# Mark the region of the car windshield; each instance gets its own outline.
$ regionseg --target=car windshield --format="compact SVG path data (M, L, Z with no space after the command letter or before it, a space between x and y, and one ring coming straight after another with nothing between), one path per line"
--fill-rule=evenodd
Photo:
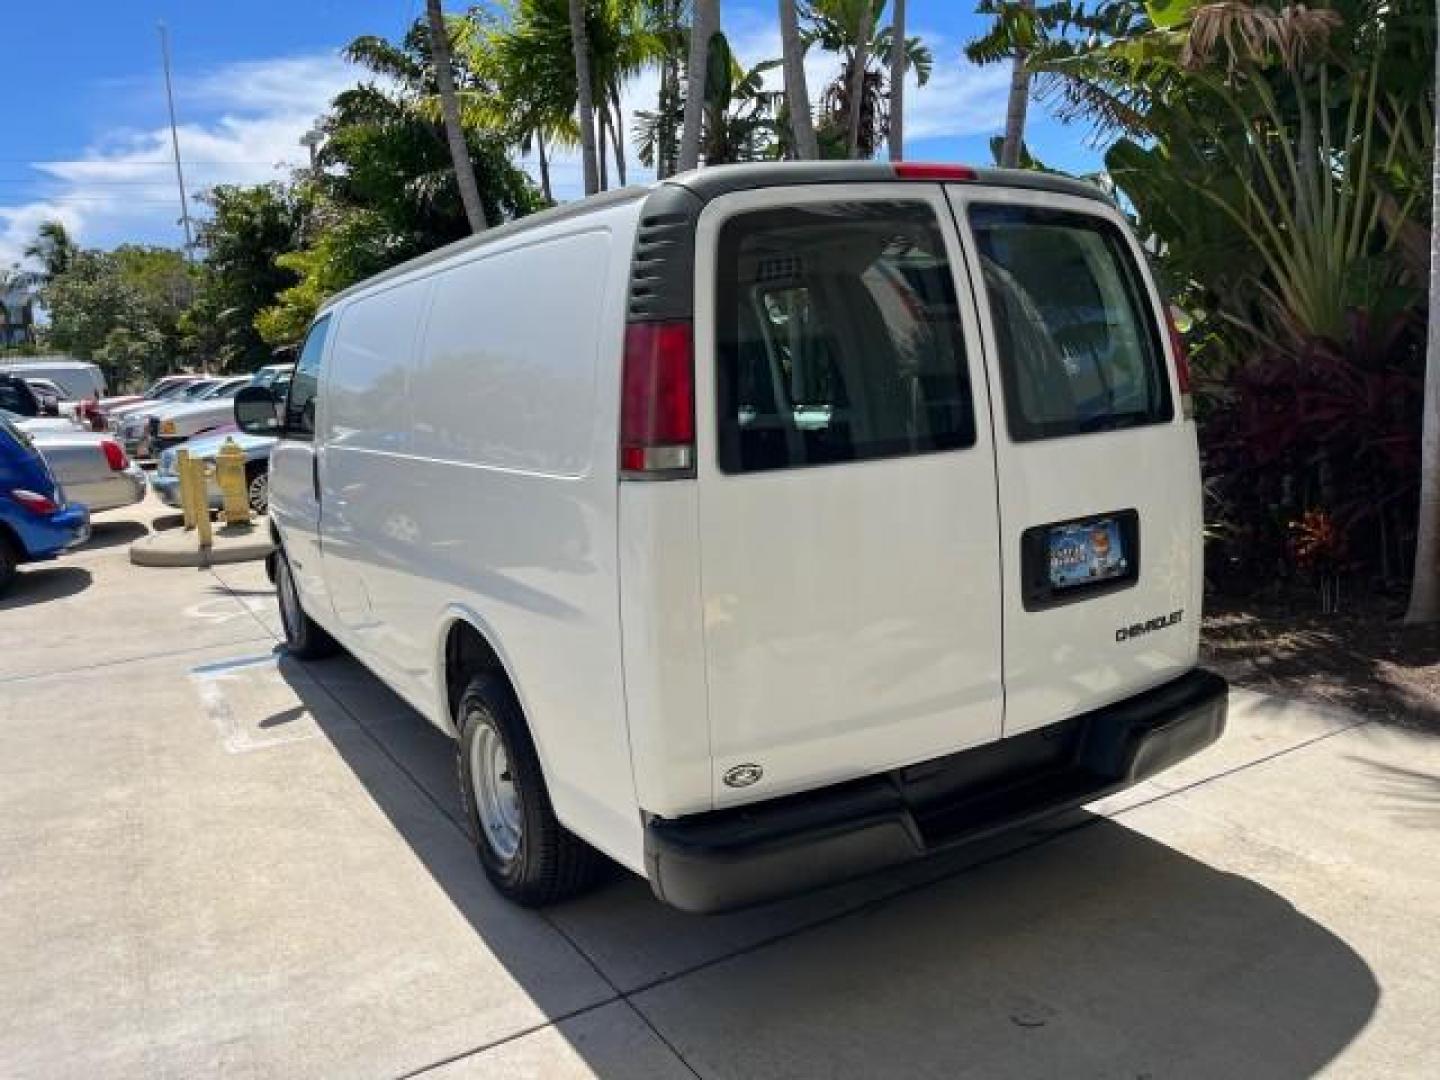
M219 384L211 381L193 383L188 386L180 393L179 397L185 400L196 400L206 398Z

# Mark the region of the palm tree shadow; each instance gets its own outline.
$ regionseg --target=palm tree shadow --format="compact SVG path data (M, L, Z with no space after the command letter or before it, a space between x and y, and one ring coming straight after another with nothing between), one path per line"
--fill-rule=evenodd
M596 892L544 914L702 1075L766 1075L784 1062L787 1076L825 1078L900 1075L1157 1075L1309 1077L1331 1062L1367 1024L1377 1005L1380 987L1364 960L1341 939L1269 889L1206 864L1107 819L1083 813L980 856L965 851L817 894L731 915L690 917L659 905L643 882L622 870ZM279 669L344 760L453 904L548 1017L563 1018L566 1003L512 943L470 845L454 782L454 745L350 659L305 665L282 655ZM571 1047L598 1077L627 1077L635 1067L592 1039L572 1038ZM417 789L429 810L417 813Z

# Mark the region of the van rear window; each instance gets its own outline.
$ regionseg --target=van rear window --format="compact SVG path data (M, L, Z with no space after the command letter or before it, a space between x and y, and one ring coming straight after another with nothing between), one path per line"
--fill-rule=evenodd
M928 204L908 202L858 202L793 207L739 214L722 225L718 249L717 368L719 459L723 472L739 473L936 452L973 445L975 429L964 344L953 279L938 224Z
M980 254L984 283L997 342L1009 433L1018 442L1165 422L1173 416L1163 350L1143 282L1118 228L1108 221L1088 215L1028 207L979 204L971 207L968 215Z

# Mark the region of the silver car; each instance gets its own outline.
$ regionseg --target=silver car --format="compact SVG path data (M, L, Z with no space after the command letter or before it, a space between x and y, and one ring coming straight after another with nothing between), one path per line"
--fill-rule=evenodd
M45 460L69 501L85 505L93 514L136 504L145 498L147 485L145 474L125 453L122 447L112 437L79 431L72 433L50 430L31 432L32 442Z

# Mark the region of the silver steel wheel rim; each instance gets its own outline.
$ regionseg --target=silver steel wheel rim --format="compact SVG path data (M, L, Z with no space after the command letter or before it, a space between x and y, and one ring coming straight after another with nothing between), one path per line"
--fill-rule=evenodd
M292 576L287 562L282 555L277 568L278 597L282 620L287 637L292 640L296 637L296 629L299 625L299 602Z
M252 479L248 487L247 492L250 508L257 513L265 513L268 503L268 473L261 473Z
M470 767L481 831L488 846L502 860L508 862L514 858L519 849L522 832L522 822L520 801L503 743L496 729L488 721L482 721L473 740L470 756Z

